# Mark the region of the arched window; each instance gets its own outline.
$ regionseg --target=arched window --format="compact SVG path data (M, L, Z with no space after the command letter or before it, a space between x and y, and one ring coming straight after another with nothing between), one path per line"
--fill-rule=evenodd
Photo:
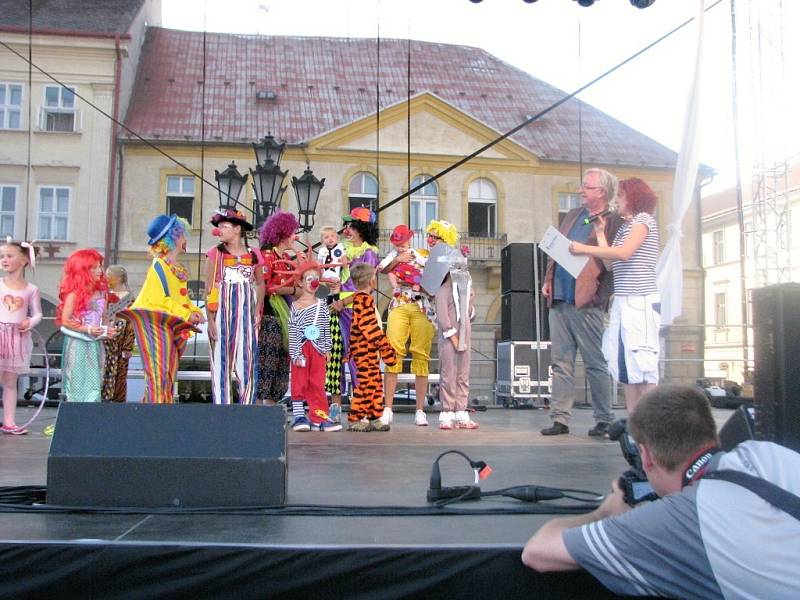
M428 224L433 220L438 220L438 210L439 192L437 183L433 181L428 183L423 187L415 192L410 198L410 221L409 225L412 230L419 231L424 231ZM430 180L430 175L421 175L414 178L411 183L411 189Z
M468 194L468 231L470 237L485 237L492 238L496 237L496 216L497 190L495 185L490 180L483 178L478 178L470 184Z
M362 206L368 207L373 211L377 209L379 188L377 179L371 174L367 172L357 172L350 181L348 194L349 204L349 210Z

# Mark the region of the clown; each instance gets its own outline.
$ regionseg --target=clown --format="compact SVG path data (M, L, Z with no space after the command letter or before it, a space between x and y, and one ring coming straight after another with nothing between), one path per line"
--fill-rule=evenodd
M440 399L443 407L439 417L439 428L443 430L460 429L476 429L479 425L471 419L467 410L468 405L471 341L471 323L475 315L471 277L467 269L467 248L457 249L458 235L455 226L445 221L432 221L427 228L429 244L432 248L443 243L449 248L446 254L448 267L434 298L438 331L438 346L440 373Z
M398 358L396 365L386 368L384 376L384 398L385 406L380 420L388 426L393 420L393 400L399 374L402 370L406 347L410 339L409 350L411 354L411 371L415 376L416 405L415 424L419 426L428 426L424 405L427 393L431 347L435 332L433 308L428 295L422 291L419 284L421 271L427 262L428 251L411 248L410 242L414 234L407 226L402 224L395 227L390 237L390 241L394 247L379 265L381 272L388 273L393 289L393 294L389 307L386 334Z
M233 399L231 380L238 383L238 402L242 404L252 404L255 396L257 373L256 366L258 354L257 335L264 293L264 280L261 272L263 260L260 250L247 248L245 233L254 229L240 212L230 209L221 209L212 216L210 222L214 227L212 234L219 238L220 243L207 252L206 276L208 331L211 345L212 389L213 401L217 404L230 404Z
M202 312L189 298L188 291L189 272L178 261L178 256L186 250L187 243L185 235L189 228L189 222L176 216L158 215L149 225L147 231L149 249L153 259L141 291L130 309L123 311L119 315L131 321L142 356L146 382L145 402L156 403L172 403L174 381L180 358L192 331L206 320Z

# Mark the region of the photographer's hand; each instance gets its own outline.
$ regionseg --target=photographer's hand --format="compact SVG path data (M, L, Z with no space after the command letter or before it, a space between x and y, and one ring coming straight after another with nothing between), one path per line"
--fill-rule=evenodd
M617 479L612 481L612 492L607 495L599 507L593 512L598 514L598 520L604 518L619 515L633 508L624 501L624 496L623 492L620 488Z

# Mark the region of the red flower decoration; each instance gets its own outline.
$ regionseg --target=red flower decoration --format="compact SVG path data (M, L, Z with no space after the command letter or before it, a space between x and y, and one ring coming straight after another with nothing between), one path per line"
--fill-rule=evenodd
M467 257L471 254L470 249L468 245L462 245L460 251L461 249L461 252L464 257Z
M188 293L188 289L186 288L180 288L180 293L182 296L186 296Z

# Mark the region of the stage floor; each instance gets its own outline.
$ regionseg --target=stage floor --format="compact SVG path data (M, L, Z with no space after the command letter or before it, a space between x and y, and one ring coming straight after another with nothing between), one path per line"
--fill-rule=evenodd
M545 597L607 597L596 581L584 573L544 577L521 567L518 556L526 540L550 516L509 514L449 516L350 516L95 514L0 513L0 598L10 589L5 584L32 573L28 570L43 561L92 556L101 550L115 577L94 576L93 597L132 597L121 591L136 592L136 597L197 597L197 588L181 586L173 590L154 589L148 570L135 577L125 569L127 565L182 560L184 551L209 553L203 560L222 564L243 552L271 564L277 574L287 559L304 566L303 585L269 589L293 597L331 597L420 597L447 597L465 583L469 591L501 592L508 597L523 597L537 591ZM429 413L430 427L415 427L411 413L397 413L390 433L288 432L288 504L426 507L425 497L433 461L444 450L457 449L492 466L493 474L480 484L484 491L526 484L608 491L611 480L627 468L616 442L589 438L586 433L592 425L591 410L575 409L570 434L545 438L538 431L550 423L547 410L490 408L473 416L482 426L476 431L441 431L435 426L437 414ZM27 436L0 436L0 486L45 485L49 439L41 434L43 426L54 422L56 409L46 408ZM383 577L380 589L369 592L349 579L331 589L319 588L320 578L308 577L308 556L330 553L320 577L329 577L328 566L337 565L357 578ZM444 486L471 484L472 472L461 458L450 456L441 461ZM506 498L459 503L463 509L520 507L522 502ZM49 587L18 587L13 597L42 597ZM481 564L488 559L493 576L467 575L471 561ZM199 596L212 597L220 590L206 580ZM720 426L731 411L714 410ZM414 573L417 581L429 580L423 587L407 586ZM18 420L23 423L32 409L22 407ZM64 571L64 582L77 572L77 566ZM36 563L20 565L20 552ZM405 576L398 565L414 563ZM233 587L240 594L249 595L248 588ZM416 565L414 555L429 565ZM448 576L436 577L436 567Z

